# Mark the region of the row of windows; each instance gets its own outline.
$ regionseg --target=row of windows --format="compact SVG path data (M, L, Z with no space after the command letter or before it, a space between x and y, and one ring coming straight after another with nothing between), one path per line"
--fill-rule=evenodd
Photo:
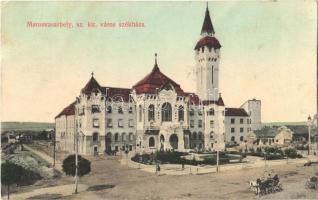
M202 120L198 120L198 126L200 129L203 125ZM190 127L193 128L194 126L194 120L190 120Z
M121 128L125 127L124 126L124 120L122 119L118 119L118 121L117 126ZM107 125L106 123L107 127L111 128L112 126L113 128L113 120L111 119L107 119ZM134 127L134 123L133 119L129 119L128 122L128 127Z
M244 132L244 128L242 127L239 128L240 133L243 133ZM235 128L232 127L231 129L231 133L235 133Z
M210 47L208 47L208 51L211 52L213 49L215 53L216 50L214 48ZM201 50L202 53L204 53L205 47L202 47ZM197 54L199 54L200 50L201 49L197 49Z
M119 114L123 114L124 112L122 106L118 106L115 110L114 108L115 111L116 109ZM107 106L106 111L109 115L111 112L112 114L113 110L112 106ZM131 107L128 108L128 113L131 114L133 113L133 108Z
M244 124L244 118L240 118L239 122L240 124ZM231 124L235 124L235 118L231 118ZM251 124L251 119L247 118L247 124Z
M164 122L172 121L172 107L170 103L164 103L161 108L161 120ZM155 119L155 109L154 105L150 104L148 108L148 121L154 121ZM179 106L178 111L178 121L184 121L184 108L183 106ZM139 114L138 119L140 123L142 120L142 114L143 112L141 104L139 107Z
M201 139L199 140L203 139L203 135L202 132L198 132L198 134L195 132L189 134L189 138L192 139L196 140L197 139Z
M124 141L133 141L134 139L133 133L129 133L128 135L124 132L120 135L119 133L115 133L114 136L114 140L115 142ZM113 137L112 133L110 132L108 132L106 136L106 142L111 142L111 141Z
M233 135L231 138L232 143L233 142L235 141L235 137ZM244 139L244 137L242 136L240 136L240 141L243 141Z

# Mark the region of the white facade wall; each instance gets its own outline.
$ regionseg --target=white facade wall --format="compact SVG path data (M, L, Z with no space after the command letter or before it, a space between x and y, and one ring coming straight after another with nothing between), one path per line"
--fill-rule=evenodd
M75 114L76 112L77 130L80 137L79 145L83 145L78 150L83 154L88 154L93 155L95 152L99 154L103 154L105 149L105 96L100 92L96 93L94 92L89 95L81 94L78 99L78 103L76 105ZM99 107L100 112L93 112L92 109L93 105ZM93 141L93 134L98 135L97 140Z
M204 121L205 127L205 149L208 150L224 150L225 146L224 140L225 134L225 128L224 123L225 115L224 117L225 107L223 106L219 106L215 104L209 104L211 105L204 106L205 122ZM214 110L214 114L213 115L209 114L209 113L210 108Z
M231 143L236 142L238 145L246 140L247 140L247 136L250 131L250 125L248 122L249 117L245 116L226 116L225 119L225 139L226 143ZM234 137L234 141L232 141L232 137ZM241 119L244 122L242 123L241 124ZM234 124L233 122L232 120L234 120ZM243 129L243 131L240 130ZM241 140L242 137L242 142ZM234 129L234 133L233 131Z
M259 130L262 128L261 117L261 101L259 100L253 99L245 102L241 107L242 108L244 108L246 112L250 115L251 123L251 127L253 131L258 130Z
M138 151L143 152L160 150L162 147L164 150L173 148L170 143L170 139L172 135L176 135L178 138L178 150L185 150L184 134L184 130L188 128L188 121L187 108L188 98L178 96L174 90L167 90L163 89L157 94L141 94L137 95L134 91L132 95L136 103L137 115L137 139L136 143L137 145ZM165 103L169 103L172 110L171 115L172 121L162 121L162 107ZM150 105L154 105L155 111L154 120L148 121L148 109ZM184 121L178 121L178 110L179 106L183 106L184 110ZM149 142L150 138L153 138L155 142L155 146L149 146Z
M136 111L135 104L126 102L115 103L108 101L106 103L106 134L109 139L110 137L110 146L105 149L110 148L112 151L117 150L134 150L136 141ZM120 106L122 108L122 112L118 111ZM109 110L109 106L111 106L111 113Z
M218 98L219 92L219 69L220 53L220 49L213 49L215 48L209 49L209 48L205 46L195 51L196 71L197 90L197 94L200 98L202 100L215 100L215 102Z

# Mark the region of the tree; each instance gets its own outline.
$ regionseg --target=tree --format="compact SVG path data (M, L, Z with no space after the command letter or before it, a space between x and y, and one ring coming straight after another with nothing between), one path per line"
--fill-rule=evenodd
M75 155L73 154L74 155L69 155L68 157L64 159L62 167L65 174L71 176L75 176L76 170ZM78 156L78 164L77 175L79 176L83 176L89 173L90 173L91 170L90 161L86 159L79 155ZM76 182L76 186L75 193L77 193L77 180Z
M8 200L10 196L10 185L15 184L16 184L19 182L23 172L23 168L20 166L8 161L7 161L1 164L1 182L2 184L7 186L7 190Z

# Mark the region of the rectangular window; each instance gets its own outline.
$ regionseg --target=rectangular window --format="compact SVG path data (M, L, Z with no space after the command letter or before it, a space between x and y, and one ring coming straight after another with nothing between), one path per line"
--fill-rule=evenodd
M113 119L107 119L107 127L113 127L112 120Z
M233 118L231 118L231 124L234 124L235 123L235 119Z
M201 128L202 126L202 120L198 120L198 127Z
M210 128L214 128L214 120L211 120L210 123Z
M134 123L133 119L129 119L129 127L134 127Z
M193 129L194 125L194 120L190 120L190 127L192 127Z
M235 128L231 128L231 133L235 133Z
M202 110L200 108L198 111L198 115L202 116L200 115L202 115Z
M100 113L100 109L99 105L92 105L91 112L94 113Z
M243 124L244 123L244 119L242 118L240 118L240 124Z
M99 119L93 119L93 127L98 128L99 126Z
M123 114L123 110L121 106L118 107L118 112L119 114Z
M244 132L244 128L241 127L240 130L241 133Z
M190 109L189 114L191 116L195 115L194 114L194 110L192 109Z
M123 127L123 119L118 119L118 127Z

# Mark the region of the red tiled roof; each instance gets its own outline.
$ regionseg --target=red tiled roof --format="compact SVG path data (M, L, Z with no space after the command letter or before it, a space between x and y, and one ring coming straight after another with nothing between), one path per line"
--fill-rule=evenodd
M75 107L76 101L75 101L69 105L62 110L55 118L57 118L64 115L68 116L71 115L75 115Z
M221 96L219 98L217 101L209 100L205 100L201 101L198 95L194 93L186 93L187 95L190 99L190 104L198 105L201 104L206 105L215 104L219 106L223 106L225 105L223 100Z
M137 94L148 93L153 94L157 93L157 88L160 90L169 83L173 86L175 90L178 95L184 95L184 93L179 84L178 84L168 77L161 72L157 64L156 63L154 67L152 70L149 74L136 84L133 87L133 89L135 89Z
M240 116L245 117L249 116L245 110L246 109L240 108L226 108L225 111L225 116Z
M119 101L123 100L125 102L129 102L130 98L131 89L125 88L106 87L102 87L102 92L106 95L108 99L112 99L114 101Z
M201 104L201 101L197 94L193 93L186 93L186 94L189 98L190 104L193 105L197 105Z
M206 46L210 48L220 49L221 47L221 46L218 40L214 37L208 36L204 36L206 37L201 38L197 43L194 49L196 50L204 46Z

